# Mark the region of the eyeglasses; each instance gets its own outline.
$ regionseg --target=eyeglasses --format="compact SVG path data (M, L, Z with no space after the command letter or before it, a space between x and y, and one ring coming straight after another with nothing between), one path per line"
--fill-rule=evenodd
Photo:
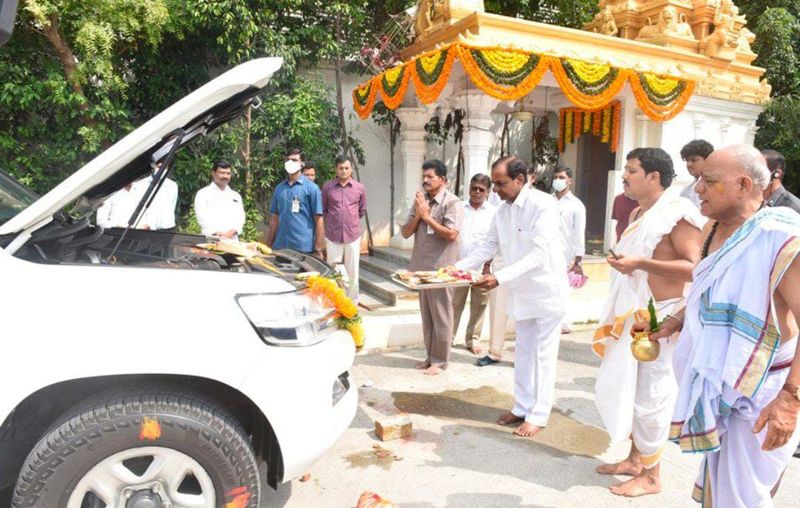
M487 189L483 188L484 187L472 186L470 189L470 191L477 192L487 192Z

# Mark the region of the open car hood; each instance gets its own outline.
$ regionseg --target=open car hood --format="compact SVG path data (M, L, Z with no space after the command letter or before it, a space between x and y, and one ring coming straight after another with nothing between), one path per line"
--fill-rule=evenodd
M86 203L96 203L135 180L149 173L149 165L154 155L158 158L163 157L174 139L173 133L179 129L185 130L182 145L236 118L250 104L254 102L257 94L266 86L273 74L280 69L283 60L279 58L264 58L250 61L233 68L199 88L133 131L89 162L31 205L0 227L0 235L14 234L49 222L55 213L79 198Z

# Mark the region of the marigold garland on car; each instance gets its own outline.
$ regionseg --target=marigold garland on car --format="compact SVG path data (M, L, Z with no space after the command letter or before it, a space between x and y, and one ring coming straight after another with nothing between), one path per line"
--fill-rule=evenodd
M338 327L348 331L353 339L357 349L360 350L364 343L364 332L357 306L346 294L344 290L340 287L334 279L318 275L313 275L306 280L306 284L312 297L318 297L323 299L326 306L334 308L336 312L335 319Z

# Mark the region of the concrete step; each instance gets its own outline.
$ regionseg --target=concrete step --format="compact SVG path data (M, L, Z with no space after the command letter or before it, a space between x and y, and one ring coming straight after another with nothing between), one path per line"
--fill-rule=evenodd
M372 247L370 254L373 256L396 264L403 268L407 268L411 257L411 250L400 249L386 246L388 247Z
M362 255L360 258L359 263L361 267L366 267L369 271L387 278L391 278L392 275L399 270L405 269L407 268L407 264L402 265L390 260L380 257L372 255Z
M360 288L375 298L389 305L395 305L398 299L417 299L417 293L407 289L389 280L385 277L371 271L365 266L361 266L359 272L359 280Z

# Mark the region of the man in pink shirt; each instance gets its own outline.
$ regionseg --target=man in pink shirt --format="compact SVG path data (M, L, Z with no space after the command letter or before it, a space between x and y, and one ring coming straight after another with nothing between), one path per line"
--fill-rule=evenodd
M337 178L326 182L322 188L323 215L325 226L327 261L333 264L344 264L349 281L348 295L353 301L358 302L359 287L358 278L361 237L360 219L366 214L366 198L364 186L352 178L352 168L351 161L345 157L341 156L335 160Z

